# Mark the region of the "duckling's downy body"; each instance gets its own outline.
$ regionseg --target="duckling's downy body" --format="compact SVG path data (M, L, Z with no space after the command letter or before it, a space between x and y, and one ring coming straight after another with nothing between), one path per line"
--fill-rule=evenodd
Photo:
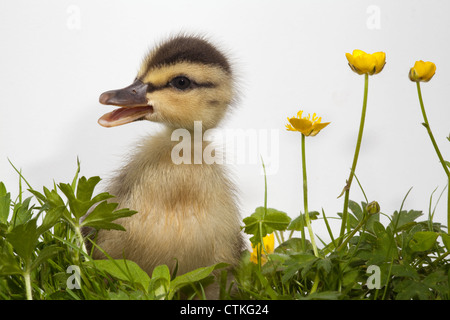
M225 261L233 266L238 263L243 247L240 229L240 217L234 187L221 164L195 164L175 164L172 159L172 149L180 142L171 140L172 132L178 128L188 129L193 139L194 121L201 121L203 130L215 127L222 119L233 100L234 86L231 68L225 56L203 38L188 36L177 36L156 47L144 60L134 83L128 87L103 93L100 98L100 103L122 107L101 117L98 122L103 126L111 127L139 120L148 120L165 124L165 129L143 141L129 161L111 181L108 189L121 208L129 208L139 213L117 221L125 227L127 232L99 230L96 243L114 258L126 258L136 262L141 268L150 274L156 265L166 264L172 269L178 262L178 275L197 268ZM198 150L192 142L191 159ZM102 254L96 251L93 258L103 258ZM203 141L200 151L208 145Z

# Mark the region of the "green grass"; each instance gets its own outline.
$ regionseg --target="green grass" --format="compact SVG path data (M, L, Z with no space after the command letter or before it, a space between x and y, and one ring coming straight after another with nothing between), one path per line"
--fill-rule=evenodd
M128 217L136 212L125 209L116 210L118 205L105 201L113 196L106 193L95 194L94 190L101 178L79 177L79 166L72 183L61 183L39 192L28 185L30 196L25 198L22 189L15 199L0 182L0 300L27 299L44 300L67 299L79 300L102 299L131 299L136 300L204 298L204 289L215 280L221 285L221 299L366 299L370 300L415 299L450 299L450 265L449 261L450 237L440 223L433 222L432 197L427 218L421 211L404 209L402 203L399 210L389 214L367 210L366 202L349 201L348 231L341 240L332 232L325 212L309 212L312 225L325 223L331 240L328 244L321 240L316 256L310 241L292 236L296 230L305 235L305 215L292 219L286 213L267 207L267 201L252 214L243 220L243 230L256 246L268 234L275 232L280 243L271 254L262 248L259 256L266 255L266 263L250 263L250 252L244 253L240 266L234 272L234 291L226 281L227 273L226 264L213 265L182 275L164 265L157 267L150 276L140 269L138 265L129 260L94 260L84 246L80 230L82 226L109 229L122 229L113 221L119 217ZM79 220L93 204L98 204L92 219ZM380 215L388 217L388 223L384 225L380 222ZM27 181L20 175L21 184ZM220 275L214 278L212 273Z

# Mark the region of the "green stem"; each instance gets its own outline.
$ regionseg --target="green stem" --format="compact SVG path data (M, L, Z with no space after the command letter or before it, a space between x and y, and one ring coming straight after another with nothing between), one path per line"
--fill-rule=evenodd
M27 268L23 275L25 281L26 293L27 300L33 300L32 295L31 278L30 271L27 266Z
M81 248L84 253L88 253L87 250L85 243L85 241L83 235L82 235L80 227L77 227L76 230L76 232L79 244Z
M305 144L305 136L306 135L302 134L302 157L303 179L303 192L304 206L305 218L312 246L313 246L313 250L316 257L319 257L317 248L315 243L314 234L311 226L309 214L308 209L307 183L306 165Z
M315 277L313 286L310 292L310 294L311 294L315 293L318 287L319 281L320 283L319 275L319 271L317 271Z
M260 234L259 232L260 240L260 244L257 248L257 253L258 269L261 270L262 262L262 251L266 252L266 250L264 244L262 233L262 222L259 222L259 226ZM264 197L264 210L263 219L264 221L267 213L267 177L265 167L265 165L262 156L261 158L264 174L264 184L265 188Z
M438 263L450 254L450 251L448 251L446 252L431 263L433 266L437 266Z
M417 88L420 105L424 121L424 127L425 127L427 131L434 148L446 174L449 180L449 184L447 209L447 225L449 225L450 223L450 172L446 164L438 147L435 139L432 133L427 117L425 110L421 91L420 82L417 81L416 84L417 84Z
M356 146L352 165L350 173L345 189L344 207L343 209L341 229L340 228L339 244L342 243L344 237L343 237L347 223L348 215L349 196L350 188L353 178L355 171L360 149L363 133L367 104L369 75L365 74L364 96L360 124L357 142Z
M74 221L69 220L69 222L72 226L74 231L75 231L75 235L77 243L77 244L84 254L88 254L84 238L81 232L81 228L79 224L74 222ZM75 251L75 261L78 266L80 263L80 255L79 251Z
M364 226L367 221L369 217L369 214L366 214L366 215L360 222L352 231L347 237L344 242L340 244L340 245L337 249L337 251L339 251L343 249L354 235L359 231L362 226Z
M283 233L280 232L275 230L274 232L275 236L276 239L279 244L283 243L284 242L284 238Z

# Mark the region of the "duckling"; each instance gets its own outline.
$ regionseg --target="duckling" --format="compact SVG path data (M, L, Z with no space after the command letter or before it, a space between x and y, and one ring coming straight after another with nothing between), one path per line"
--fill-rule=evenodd
M133 83L122 89L104 92L99 99L101 104L118 106L119 108L102 116L97 122L104 127L113 127L141 120L146 120L163 124L163 129L157 133L144 139L124 166L110 182L107 191L116 197L112 200L122 208L129 208L139 212L133 216L117 220L127 231L98 230L96 243L112 257L120 259L124 257L135 262L150 275L156 266L166 263L172 270L178 263L178 274L182 274L197 268L223 262L236 266L244 249L236 190L223 164L187 163L175 164L171 157L173 148L180 142L171 140L172 132L180 128L188 130L194 136L194 122L201 122L202 132L218 125L234 103L235 91L234 77L230 63L224 54L202 36L177 35L156 46L144 59ZM105 258L99 251L93 251L94 258ZM191 157L199 150L192 144ZM209 144L202 141L202 151Z

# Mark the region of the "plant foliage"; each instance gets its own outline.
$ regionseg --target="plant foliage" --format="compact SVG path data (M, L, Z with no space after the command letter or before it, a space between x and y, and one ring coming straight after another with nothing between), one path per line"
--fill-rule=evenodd
M197 269L181 276L164 265L158 266L150 276L133 262L125 259L94 260L85 249L80 231L81 226L123 230L115 221L118 217L128 217L136 213L127 209L118 209L111 195L105 193L95 194L94 190L101 179L78 177L79 168L72 183L61 183L50 189L44 187L42 193L30 188L31 197L22 199L23 191L14 201L4 184L0 182L0 299L155 299L204 298L204 288L215 280L220 282L222 299L440 299L450 299L450 270L448 257L450 250L450 238L443 225L432 221L433 211L424 221L418 221L423 215L422 211L400 209L389 216L383 213L369 214L366 209L368 203L349 201L350 212L347 232L342 246L332 233L325 215L315 211L310 213L314 223L325 222L331 241L322 245L317 258L309 241L305 244L292 234L306 227L303 214L292 220L286 213L271 208L257 207L254 213L244 219L243 230L256 248L265 235L275 232L281 241L272 253L266 253L267 261L261 266L250 261L248 251L243 254L241 265L234 272L234 291L223 280L226 275L225 263ZM215 270L222 270L223 276L216 279L212 275ZM380 215L388 217L389 223L382 225ZM81 219L89 211L93 212L86 220ZM289 233L288 239L284 240L284 233Z

